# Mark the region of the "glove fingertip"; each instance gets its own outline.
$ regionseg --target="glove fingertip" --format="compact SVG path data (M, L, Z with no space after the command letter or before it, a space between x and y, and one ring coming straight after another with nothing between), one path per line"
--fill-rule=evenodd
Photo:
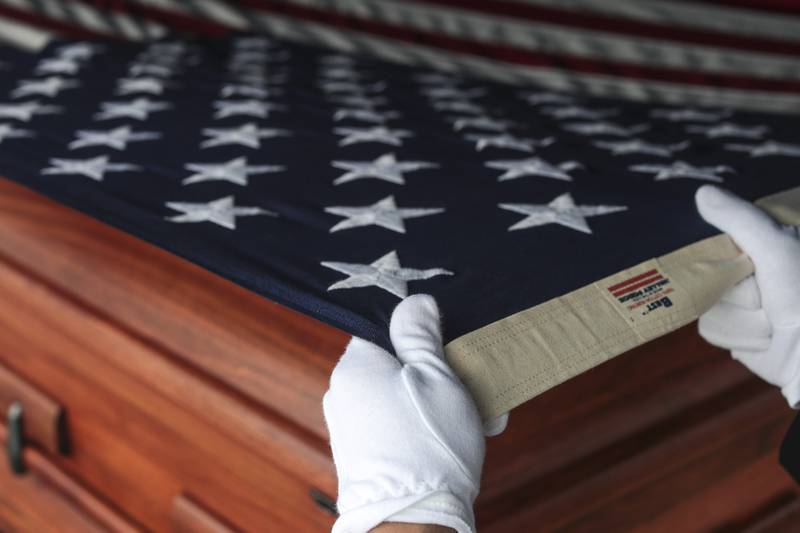
M745 208L749 207L743 200L731 193L717 186L707 184L698 188L695 195L695 202L699 213L704 220L724 232L730 232L729 222L730 218L726 215L730 208L744 207Z
M398 329L405 325L422 323L426 324L439 322L439 311L438 306L435 300L432 296L425 294L416 294L407 297L398 304L393 311L390 326L394 330Z
M774 249L779 249L785 245L785 235L773 219L758 206L739 197L730 191L711 185L705 185L698 188L695 196L698 212L704 220L721 231L728 234L733 240L756 264L756 268L774 253Z

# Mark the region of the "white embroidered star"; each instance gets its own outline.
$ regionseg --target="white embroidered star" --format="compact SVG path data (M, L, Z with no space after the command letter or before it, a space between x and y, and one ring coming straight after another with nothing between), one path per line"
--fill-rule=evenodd
M401 185L405 183L403 174L426 168L438 168L438 164L430 162L418 161L397 161L394 153L387 153L372 161L332 161L332 167L348 171L333 181L334 185L338 185L363 178L374 178Z
M121 172L141 170L139 166L126 163L111 163L108 156L100 156L98 157L82 160L78 160L51 158L49 162L51 166L46 168L41 171L42 175L82 175L97 181L103 181L105 172Z
M268 65L269 61L273 61L273 57L269 54L261 51L254 51L240 50L235 52L230 58L227 65L229 71L249 71L265 73L272 69L274 65Z
M672 156L673 152L683 150L689 146L689 142L685 141L680 143L666 145L649 143L639 139L632 139L632 140L609 142L597 141L593 143L596 147L609 150L614 155L623 155L635 153L640 153L657 156L666 157Z
M269 52L262 50L237 50L231 55L231 63L243 63L254 62L258 63L265 62L270 58Z
M430 98L435 99L450 99L461 100L479 97L485 95L486 93L485 89L478 88L468 89L463 89L451 86L446 86L442 87L436 87L423 89L423 93Z
M384 105L387 103L387 99L382 97L370 97L362 95L352 95L348 96L335 96L328 99L332 102L354 107L360 107L371 110L380 105Z
M266 61L271 62L280 62L288 60L291 56L291 52L288 50L279 50L281 51L274 50L267 56Z
M163 93L166 85L166 82L158 78L152 77L140 77L138 78L122 78L117 81L118 86L116 94L121 95L126 95L134 93L146 93L159 95Z
M99 121L120 118L131 118L139 120L147 120L150 114L156 112L170 109L172 105L164 101L153 101L145 97L141 97L127 102L104 102L100 104L102 110L94 115L94 119Z
M466 128L471 128L487 130L500 132L505 131L510 127L514 125L512 121L494 119L484 115L485 116L469 117L452 117L454 131L460 131Z
M10 118L29 122L34 115L43 114L49 114L60 113L62 109L60 106L44 105L35 100L22 103L16 103L0 104L0 118Z
M127 148L127 143L134 142L153 140L160 138L161 134L157 132L133 132L128 124L111 130L99 131L88 131L80 130L76 132L77 138L71 142L68 146L71 150L84 147L93 146L107 146L119 150L123 150Z
M352 66L358 62L352 57L347 55L333 54L329 54L319 58L319 62L324 65L333 66Z
M389 120L399 118L400 114L394 111L377 111L369 109L337 109L333 116L334 121L341 121L349 118L361 121L382 124Z
M144 52L137 55L132 65L135 67L137 74L146 74L150 70L150 65L156 68L151 70L168 76L166 69L173 72L181 63L181 56L177 55L167 55L148 52Z
M266 50L275 46L273 42L269 38L260 36L254 36L252 37L240 37L235 40L234 44L235 48L242 50Z
M151 42L147 45L146 52L163 55L181 55L191 50L196 45L191 45L183 41L176 39L170 40L163 40Z
M519 230L554 223L559 224L590 235L592 231L585 219L589 217L603 215L627 210L627 206L610 206L604 205L588 206L576 205L570 193L564 193L553 200L548 204L498 204L499 208L526 215L526 217L509 227L508 231Z
M385 82L377 82L370 84L360 84L351 82L335 81L322 81L318 84L322 90L327 93L334 93L341 92L358 94L369 93L376 93L384 91L387 86Z
M690 108L682 109L656 109L651 111L651 116L655 118L662 118L674 122L681 122L685 121L692 122L712 122L720 120L730 115L731 111L725 111L717 113L709 111L702 111Z
M413 136L411 131L399 129L390 129L380 126L369 128L334 128L334 134L345 136L339 142L339 146L345 146L365 142L376 142L398 146L402 145L402 139Z
M250 99L248 100L214 101L213 107L218 110L213 117L217 119L243 115L252 116L260 118L268 118L271 111L280 110L284 110L285 107L277 104Z
M246 77L255 80L259 80L258 85L263 85L268 77L270 70L266 65L240 64L231 64L229 67L229 72L233 78L237 78L242 79Z
M76 81L55 76L33 80L20 80L16 89L10 94L14 98L18 98L33 95L41 95L51 97L57 96L59 92L65 89L75 88L81 85Z
M91 59L92 56L100 52L103 48L102 46L84 42L80 42L59 46L55 51L55 52L59 58L67 60L84 60Z
M319 73L321 77L337 80L357 80L362 79L364 75L353 68L345 66L329 66L321 69Z
M593 120L597 120L617 114L619 110L613 109L590 109L578 106L570 105L568 106L550 106L542 108L541 112L558 119L575 118Z
M725 122L711 126L697 125L689 126L685 129L691 133L696 133L704 135L709 138L730 137L738 137L754 139L761 139L765 134L769 132L769 128L763 125L748 127L729 122Z
M248 164L246 157L239 157L225 163L215 164L187 163L184 168L195 173L181 181L184 185L201 182L222 180L243 186L248 186L248 176L283 171L287 167L275 165L258 165L252 166Z
M319 78L326 78L330 81L334 81L350 80L354 81L365 78L365 74L359 71L355 67L357 62L353 61L330 62L321 58L318 72Z
M243 216L255 216L259 215L278 216L274 212L258 207L236 207L233 196L228 196L205 203L167 202L166 206L175 211L179 211L183 214L165 218L171 222L182 223L210 222L232 230L236 229L236 217Z
M132 76L153 76L161 78L165 78L171 76L173 72L172 68L166 66L150 63L134 63L129 66L128 72Z
M220 93L222 97L227 98L234 96L243 96L251 98L266 98L270 96L280 94L280 90L276 89L250 86L250 85L228 84L223 86Z
M478 105L468 101L455 100L453 101L437 101L432 104L435 109L441 111L449 111L466 113L479 114L484 113L484 109Z
M260 72L250 72L243 72L233 73L231 77L234 82L238 84L244 84L263 88L271 84L278 84L287 82L288 77L287 73L268 74Z
M466 135L467 140L476 142L476 150L481 151L486 148L492 146L500 148L511 149L529 152L534 151L535 147L540 147L547 146L555 142L555 137L547 137L542 139L522 138L506 134L490 135Z
M232 65L229 70L232 79L241 81L248 85L259 86L263 86L268 83L269 75L269 70L266 66L250 65Z
M416 218L445 212L444 208L397 208L393 195L389 196L371 205L362 207L326 207L325 212L348 218L339 222L331 228L329 232L336 232L341 230L373 225L379 226L400 233L405 233L404 219Z
M439 268L434 268L422 270L401 267L397 253L393 250L370 264L365 264L322 261L321 265L349 276L329 286L327 290L345 289L375 286L385 290L403 299L408 295L408 281L424 280L441 275L454 275L451 271Z
M36 67L36 72L40 74L46 73L61 74L68 74L72 75L77 73L81 65L73 59L63 59L58 58L54 59L44 59L39 62Z
M766 141L759 144L725 144L724 148L735 151L742 151L750 153L750 157L759 157L775 155L780 155L792 157L800 157L800 145L796 145L781 143L773 141Z
M12 124L8 123L0 123L0 143L9 138L18 138L31 137L35 136L34 131L30 130L20 129L16 129Z
M264 83L269 77L272 72L278 68L276 65L269 65L265 63L238 62L234 61L229 63L227 67L228 75L233 78L240 78L249 76L262 78L261 83Z
M503 181L515 179L526 176L539 176L567 181L572 181L572 177L567 172L578 168L582 168L583 165L576 161L568 161L555 165L536 157L518 160L509 160L487 161L484 166L495 169L504 170L506 171L498 177L498 181Z
M519 94L526 102L532 105L549 104L571 104L575 101L574 97L569 95L544 91L533 91L531 92L523 92Z
M131 63L131 65L145 65L152 64L158 67L163 67L172 69L180 63L182 58L182 54L173 54L150 50L146 50L138 55L136 57Z
M203 135L213 137L200 144L201 148L205 148L231 144L237 144L252 148L259 148L261 145L260 139L266 139L281 136L291 136L290 132L284 129L258 128L255 123L248 123L237 128L225 129L202 129Z
M154 42L148 45L147 53L153 56L179 57L189 51L189 47L186 42L174 41L172 42Z
M234 72L266 75L272 68L263 63L255 63L244 61L233 61L228 64L229 71Z
M584 135L604 135L623 136L627 137L648 130L650 126L643 124L636 125L627 127L609 122L601 121L596 122L590 122L572 123L564 125L563 128L569 131Z
M452 74L438 73L425 73L414 76L415 81L427 85L453 85L462 81L462 79Z
M633 172L655 173L655 181L659 181L677 178L684 178L697 179L718 182L723 182L723 177L717 175L724 172L735 172L733 168L722 165L703 167L696 167L688 163L681 161L675 161L669 165L649 164L635 165L630 167Z
M179 58L193 51L197 51L196 45L190 45L185 42L177 41L172 41L170 42L153 42L148 45L143 55L147 55L153 57L158 57Z

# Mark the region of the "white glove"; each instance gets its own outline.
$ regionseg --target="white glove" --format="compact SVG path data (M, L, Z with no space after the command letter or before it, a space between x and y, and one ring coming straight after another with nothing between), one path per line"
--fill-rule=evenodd
M444 360L438 309L433 297L415 294L402 301L391 316L390 335L397 358L377 346L359 338L353 338L331 376L330 387L322 401L339 482L337 504L340 516L333 528L334 533L364 533L385 521L444 525L463 533L475 531L472 505L478 493L485 448L484 431L479 413L470 394ZM495 433L502 431L503 418L489 429Z
M703 186L697 190L696 201L699 212L705 220L730 236L751 259L755 267L755 274L747 278L727 292L717 304L699 318L699 333L710 343L731 350L732 356L766 381L779 387L791 406L797 409L800 403L800 241L796 227L779 225L758 207L714 186Z

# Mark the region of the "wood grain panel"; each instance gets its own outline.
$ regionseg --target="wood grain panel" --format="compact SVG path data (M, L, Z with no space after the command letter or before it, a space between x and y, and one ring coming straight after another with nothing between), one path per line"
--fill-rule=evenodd
M116 533L135 533L138 529L124 517L66 475L35 449L25 449L24 458L28 471L24 476L15 476L9 469L6 461L0 461L0 531L8 532L67 533L100 533L112 531ZM0 424L0 443L5 443L6 429Z
M614 446L617 442L626 442L655 427L666 425L696 404L707 400L746 381L753 381L753 376L725 352L710 346L698 336L695 325L690 325L601 365L555 388L517 408L511 414L508 429L502 435L488 440L485 474L478 506L490 506L492 501L514 491L521 490L531 482ZM618 455L632 452L618 447Z
M190 496L184 493L180 493L173 502L171 510L171 524L173 533L234 533L236 530L229 524L219 517L210 512Z
M788 499L799 503L796 485L781 467L774 453L769 453L750 463L745 462L731 473L714 482L709 487L690 494L683 492L684 500L662 512L657 512L650 518L644 520L636 526L634 533L672 533L679 524L684 532L694 532L709 531L726 527L732 530L743 530L742 524L754 516L758 516L774 505L774 501Z
M39 284L0 263L0 306L5 320L0 321L0 361L36 386L47 390L68 412L72 436L73 452L69 457L57 459L59 465L121 507L144 526L159 531L169 530L171 505L176 495L187 490L215 506L209 509L247 530L289 530L312 533L330 527L333 518L319 510L308 495L311 481L299 481L295 473L317 471L316 478L329 493L335 486L330 458L279 427L247 405L218 393L151 350L147 346L50 291L47 286ZM243 431L253 435L260 429L266 435L244 447ZM224 427L208 422L220 417ZM25 349L25 359L12 356ZM249 425L236 422L249 419Z
M738 527L738 531L742 533L796 533L800 522L800 498L794 497L789 499L785 499L777 505L763 513L754 520L750 521L747 526ZM729 533L726 531L720 531L720 533Z
M793 415L778 392L763 383L752 381L695 406L691 410L661 426L638 434L628 441L620 441L599 452L531 482L527 487L484 506L478 517L486 532L523 531L536 523L538 531L627 531L664 510L694 497L698 493L734 472L768 455L775 457L777 446ZM692 522L673 523L674 531L684 531ZM738 512L734 504L729 510L730 516Z

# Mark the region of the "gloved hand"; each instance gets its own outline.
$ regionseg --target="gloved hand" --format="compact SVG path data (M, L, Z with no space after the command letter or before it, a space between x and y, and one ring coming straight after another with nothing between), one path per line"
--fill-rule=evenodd
M470 394L444 360L438 309L433 297L416 294L403 300L394 311L390 325L390 336L398 358L377 346L359 338L353 338L331 376L330 387L322 401L339 482L337 503L340 514L332 533L363 533L385 521L444 525L463 533L475 531L472 504L478 493L485 448L484 429L478 411ZM500 419L488 430L495 435L504 429L505 419Z
M699 212L706 221L728 234L751 259L755 267L755 274L747 278L731 289L708 311L699 318L699 333L710 343L731 350L732 356L766 381L779 387L791 406L798 409L800 402L800 243L797 227L780 226L758 207L714 186L703 186L696 192L696 201Z

